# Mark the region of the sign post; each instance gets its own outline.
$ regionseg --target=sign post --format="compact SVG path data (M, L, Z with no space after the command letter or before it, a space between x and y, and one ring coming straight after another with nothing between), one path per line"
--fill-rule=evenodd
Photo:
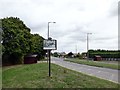
M47 38L49 39L44 40L43 47L43 49L48 51L49 61L49 78L51 75L51 65L50 67L51 63L51 57L50 59L51 50L56 50L57 48L57 40L52 40L51 38Z
M50 59L51 50L48 50L49 54L49 78L51 75L51 65L50 67L51 63L51 57Z

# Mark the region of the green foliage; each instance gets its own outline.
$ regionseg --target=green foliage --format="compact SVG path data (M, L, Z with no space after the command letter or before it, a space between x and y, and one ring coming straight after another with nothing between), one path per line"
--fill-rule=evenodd
M58 57L59 56L57 52L54 52L53 56L56 57Z
M11 17L10 18L6 18L2 19L2 31L3 29L2 36L3 38L2 39L3 43L2 44L4 49L3 50L3 64L6 60L12 63L13 64L14 64L18 63L18 61L19 61L21 60L23 55L29 52L30 49L29 44L29 40L31 37L30 30L19 18L15 18ZM22 62L19 62L20 64ZM10 60L7 60L8 59Z
M43 38L37 34L33 35L30 33L30 29L18 18L10 17L8 18L1 19L2 23L2 28L3 32L2 33L2 38L3 36L2 40L3 56L2 54L3 59L3 63L12 63L10 64L22 63L22 58L23 60L24 55L28 54L33 53L41 54L42 57L44 51L43 51L42 47L43 42Z
M74 54L71 52L70 51L67 55L67 57L73 57Z
M31 42L30 43L31 53L36 54L38 54L39 59L42 59L44 56L46 52L43 50L43 42L44 38L40 36L38 35L40 34L32 34Z
M7 54L13 54L11 53L16 52L23 53L23 54L29 51L29 46L28 48L29 44L29 40L31 36L30 31L30 29L25 26L21 20L18 19L20 18L16 18L10 17L11 18L6 18L2 19L2 25L3 35L2 33L3 39L3 43L2 43L5 49L4 53L5 52L9 53Z
M77 58L82 59L82 55L80 53L76 53L78 54L74 57Z
M103 58L120 58L120 51L118 50L114 51L116 50L111 51L113 50L89 50L89 57L92 58L96 55L99 55Z

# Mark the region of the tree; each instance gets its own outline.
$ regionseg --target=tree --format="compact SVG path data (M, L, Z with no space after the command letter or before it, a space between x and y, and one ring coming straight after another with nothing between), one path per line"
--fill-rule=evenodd
M60 55L56 52L54 52L53 56L56 57L58 57Z
M73 57L74 54L71 52L70 52L66 55L69 57Z
M43 48L43 40L45 39L38 34L32 34L32 36L30 44L31 51L30 52L34 54L38 54L39 59L44 57L46 53L45 49L44 51Z
M82 59L83 58L81 54L79 52L76 56L77 58Z
M30 51L30 48L29 44L31 36L30 31L30 29L18 18L10 17L8 18L1 19L2 21L2 31L3 29L2 35L3 39L2 37L2 44L4 49L3 52L3 63L9 62L13 64L19 63L23 62L21 61L24 55Z
M3 54L2 57L3 57L2 59L3 61L1 62L6 63L12 63L10 64L22 63L23 61L23 57L28 54L37 54L39 58L43 58L45 55L45 51L43 49L43 42L44 38L37 34L32 34L31 35L30 30L19 18L10 17L8 18L1 19L2 21L2 31L3 29L2 36L3 36L2 41Z

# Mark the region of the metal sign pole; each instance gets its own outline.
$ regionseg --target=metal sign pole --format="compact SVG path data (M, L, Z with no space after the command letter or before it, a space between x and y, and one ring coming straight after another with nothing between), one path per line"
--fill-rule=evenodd
M49 50L47 50L47 62L48 64L49 54Z
M51 59L50 54L51 50L49 50L49 78L51 75Z

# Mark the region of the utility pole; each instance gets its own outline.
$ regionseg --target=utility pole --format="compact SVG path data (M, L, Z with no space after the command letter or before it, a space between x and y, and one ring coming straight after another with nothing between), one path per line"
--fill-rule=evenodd
M89 51L88 53L89 49L89 35L93 33L87 33L87 60L89 60Z
M76 55L77 53L77 46L76 44L75 51L76 49Z

